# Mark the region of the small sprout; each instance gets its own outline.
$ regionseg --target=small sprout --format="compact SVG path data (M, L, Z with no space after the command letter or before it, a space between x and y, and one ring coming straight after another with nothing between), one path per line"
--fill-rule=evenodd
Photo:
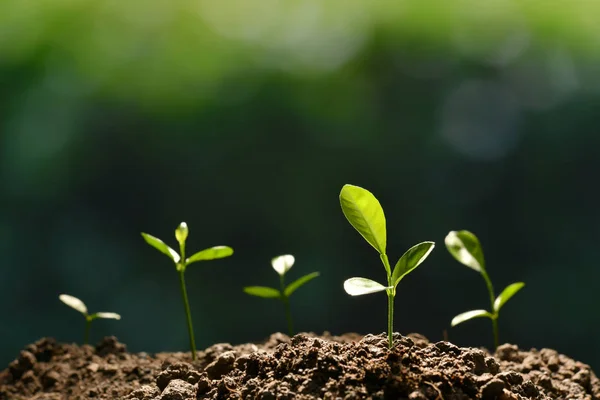
M98 318L105 319L112 319L119 320L122 318L119 314L111 312L98 312L93 314L89 314L86 306L81 300L73 296L66 294L62 294L58 297L63 303L81 313L85 317L86 321L85 331L84 336L84 344L88 344L89 338L89 333L92 321Z
M230 256L233 254L233 249L227 246L217 246L202 250L196 253L190 257L186 259L185 246L189 231L187 224L183 222L175 229L175 237L179 245L180 253L178 253L161 240L153 236L146 233L140 233L148 244L169 257L174 263L179 275L183 301L186 315L192 359L196 361L196 348L191 313L187 293L184 276L186 269L190 264L201 261L213 260Z
M344 282L344 289L348 294L353 296L385 291L388 297L388 342L390 349L393 345L393 325L394 299L398 283L409 273L421 264L428 256L435 247L435 242L423 242L414 246L404 253L392 270L386 252L387 236L385 215L379 202L372 193L360 187L347 184L343 186L340 195L341 208L348 221L379 254L387 275L387 285L383 285L370 279L357 277L351 278Z
M286 273L294 265L295 259L293 255L282 255L272 259L271 263L273 268L280 277L280 290L271 287L255 286L246 287L242 290L248 294L259 297L266 298L279 298L284 304L288 327L289 336L293 336L294 332L289 302L289 296L299 288L313 279L319 276L319 272L315 272L305 275L286 286L285 287L284 277Z
M485 262L483 252L478 238L472 233L463 229L462 231L452 231L445 237L445 243L448 250L455 259L464 265L480 273L485 281L489 294L491 305L491 312L481 309L468 311L460 314L454 317L451 322L452 327L474 318L486 317L492 320L495 349L499 346L498 319L500 310L505 303L521 289L526 285L522 282L513 283L509 285L502 291L498 297L495 297L493 286L485 268Z

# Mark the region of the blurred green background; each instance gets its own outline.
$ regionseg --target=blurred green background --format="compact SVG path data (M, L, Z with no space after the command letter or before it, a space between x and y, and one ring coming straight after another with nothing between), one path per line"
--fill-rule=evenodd
M46 335L68 342L82 340L84 318L58 301L58 293L68 293L85 300L90 310L122 313L122 321L94 321L92 339L113 333L133 351L186 351L187 336L176 271L167 258L145 244L139 233L144 230L175 245L173 231L182 220L190 225L189 251L222 244L236 249L232 258L191 266L186 275L199 349L218 342L258 341L286 327L281 304L244 295L242 286L278 284L269 259L285 252L297 256L289 280L317 270L322 276L294 294L291 307L299 331L380 333L386 329L386 298L382 293L352 299L341 289L344 279L357 275L383 281L385 273L374 250L348 224L339 208L338 193L345 182L371 189L385 207L388 224L388 254L393 262L414 243L431 239L439 244L428 260L398 286L395 329L403 333L418 332L437 342L446 328L451 341L463 346L491 346L490 321L475 320L450 330L449 322L456 313L488 306L485 284L479 275L451 259L442 242L449 229L468 229L480 236L496 291L513 282L525 281L528 286L504 307L500 320L501 340L529 348L550 347L598 368L600 364L600 315L596 312L600 253L600 191L595 177L599 167L600 51L600 3L589 1L368 1L180 0L161 1L3 0L0 6L0 274L0 364L6 366L26 344Z

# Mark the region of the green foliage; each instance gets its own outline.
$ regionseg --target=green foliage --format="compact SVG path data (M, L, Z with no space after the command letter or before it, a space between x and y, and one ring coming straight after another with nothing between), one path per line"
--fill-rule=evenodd
M492 312L485 310L473 310L462 313L454 317L451 322L452 327L474 318L486 317L492 320L495 348L499 346L498 319L500 310L504 304L520 290L526 285L522 282L513 283L509 285L502 291L498 297L495 297L493 286L486 270L483 252L482 248L478 239L474 234L465 230L460 231L452 231L446 236L445 241L446 246L451 255L458 261L464 265L480 273L484 279L489 293Z
M276 271L280 278L280 290L274 288L261 286L254 286L244 287L244 292L250 295L265 298L278 298L283 302L285 309L286 317L288 325L288 331L290 336L294 335L293 324L289 302L289 297L299 288L320 275L319 272L313 272L303 276L286 286L284 279L285 275L291 268L294 265L295 259L293 255L282 255L271 259L272 268Z
M79 299L73 296L66 294L62 294L58 297L63 303L81 313L85 317L86 323L83 343L87 344L89 340L89 333L92 321L99 318L102 319L112 319L119 320L122 318L119 314L112 312L97 312L89 315L86 305Z
M388 342L390 349L393 344L393 315L394 299L398 283L409 273L421 264L428 256L435 247L435 242L422 242L412 247L401 256L392 272L386 252L387 237L386 230L386 222L384 212L379 202L372 193L367 190L357 186L347 184L343 186L340 195L340 202L343 213L349 222L363 237L366 241L378 251L387 274L387 285L383 285L375 281L366 278L358 277L347 279L344 283L344 289L348 294L353 296L385 291L388 297Z
M230 256L233 254L233 249L227 246L217 246L205 249L198 252L188 258L185 257L185 251L186 241L189 234L187 223L183 222L175 229L175 236L180 248L179 254L161 240L147 233L140 233L147 243L171 259L174 263L179 274L182 296L186 315L192 359L196 360L196 350L192 319L187 293L184 276L187 267L191 264L196 262L213 260Z

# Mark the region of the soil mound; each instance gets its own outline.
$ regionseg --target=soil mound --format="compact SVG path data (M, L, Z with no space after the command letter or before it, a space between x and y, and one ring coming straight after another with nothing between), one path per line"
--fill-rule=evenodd
M104 338L96 347L57 343L54 339L45 338L27 346L0 376L0 400L81 400L85 399L172 400L203 399L300 399L372 399L455 400L477 399L490 400L545 399L600 399L600 382L588 365L573 360L550 349L524 351L508 344L500 346L494 356L481 349L459 347L447 342L430 343L421 335L396 336L394 349L387 350L387 339L384 334L362 336L355 334L333 336L332 335L299 334L291 338L281 334L274 334L264 343L233 346L229 344L216 344L198 353L198 360L193 362L189 353L130 354L114 337Z

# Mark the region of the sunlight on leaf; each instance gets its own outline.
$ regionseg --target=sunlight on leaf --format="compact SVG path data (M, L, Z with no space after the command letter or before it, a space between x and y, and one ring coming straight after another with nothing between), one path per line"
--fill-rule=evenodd
M60 297L59 298L63 303L85 315L87 315L88 311L86 305L79 299L73 296L66 294L62 294L58 296Z
M111 312L99 312L94 315L98 318L107 319L111 319L120 320L121 318L121 316L119 314Z
M468 311L460 314L454 317L451 322L451 326L453 327L461 323L475 318L484 317L493 318L492 314L485 310L471 310L473 311Z
M421 264L429 255L435 247L435 242L422 242L412 247L407 251L404 254L399 260L394 268L392 276L392 282L394 282L394 287L398 284L401 279Z
M388 288L372 280L365 278L355 277L349 279L344 282L344 290L350 295L354 296L368 294L377 292L384 291Z
M340 193L340 202L343 213L351 225L362 235L364 239L376 249L381 254L385 254L386 250L386 222L384 212L379 202L372 193L367 190L357 186L345 184Z
M293 255L283 255L273 258L271 262L273 269L280 275L284 275L294 265L295 259Z
M494 305L494 311L497 313L506 302L520 290L526 285L522 282L517 282L507 286L495 300Z
M445 237L445 243L448 250L457 261L479 272L485 271L485 264L483 254L479 240L474 234L465 230L460 231L452 231Z
M141 234L146 242L153 247L169 257L173 261L177 264L180 260L180 255L174 250L167 245L161 240L149 234L145 233L141 233Z
M188 264L200 261L213 260L222 258L230 256L233 254L233 249L227 246L216 246L211 248L205 249L198 252L192 256L187 259L186 262Z

